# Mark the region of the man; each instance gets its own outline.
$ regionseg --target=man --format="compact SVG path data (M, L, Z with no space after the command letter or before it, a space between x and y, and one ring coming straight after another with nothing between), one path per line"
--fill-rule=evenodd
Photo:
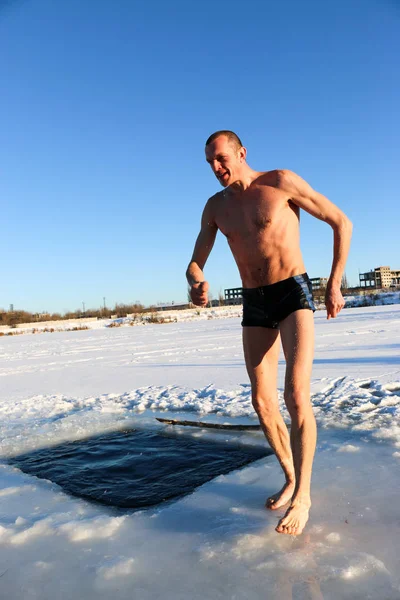
M350 244L352 224L342 211L321 194L315 191L300 177L289 170L255 171L246 162L246 151L237 135L225 129L212 134L207 141L205 148L206 159L224 190L211 197L204 208L200 231L186 275L194 304L204 307L208 301L208 284L204 278L203 269L214 243L218 228L226 236L240 273L243 287L243 341L245 361L252 388L252 401L265 435L284 472L285 483L282 489L267 500L266 506L273 511L291 503L276 529L279 533L300 535L307 521L311 504L310 489L312 465L316 442L316 425L310 400L310 384L314 343L313 304L311 284L305 270L299 244L299 219L300 208L330 225L334 233L334 253L332 269L326 291L327 319L336 317L344 305L340 285ZM286 360L284 399L292 421L290 436L279 410L277 394L277 371L280 339Z

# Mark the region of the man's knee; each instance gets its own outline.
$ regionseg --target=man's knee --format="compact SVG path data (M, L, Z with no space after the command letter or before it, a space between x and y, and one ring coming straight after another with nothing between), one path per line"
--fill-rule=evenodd
M252 394L252 404L254 409L258 415L262 415L264 419L273 418L277 411L279 413L279 408L276 393L261 393L257 392Z
M310 411L311 407L310 396L308 390L301 388L291 388L285 390L284 397L286 406L291 417L291 419L302 420Z

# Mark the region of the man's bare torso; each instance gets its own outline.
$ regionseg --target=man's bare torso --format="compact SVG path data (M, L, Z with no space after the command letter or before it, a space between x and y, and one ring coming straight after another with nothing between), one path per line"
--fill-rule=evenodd
M234 184L215 195L212 199L212 210L216 225L226 237L239 269L243 287L248 288L267 285L304 272L305 268L301 254L299 242L299 207L290 201L288 194L279 188L279 171L270 171L259 175L245 191L238 185Z

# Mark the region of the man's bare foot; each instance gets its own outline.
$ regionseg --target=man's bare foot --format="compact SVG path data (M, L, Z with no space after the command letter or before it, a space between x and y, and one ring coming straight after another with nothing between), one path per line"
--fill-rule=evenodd
M266 502L266 506L268 509L275 510L282 507L290 501L294 492L295 484L294 482L287 482L280 491L272 495L268 498Z
M276 532L292 535L300 535L302 532L309 518L309 511L311 504L310 502L299 502L291 505L283 517L279 522L276 528Z

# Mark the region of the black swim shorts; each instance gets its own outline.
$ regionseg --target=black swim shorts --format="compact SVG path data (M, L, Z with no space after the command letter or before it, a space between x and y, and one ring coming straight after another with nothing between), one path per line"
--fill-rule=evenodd
M294 276L276 283L256 288L243 288L243 315L242 326L258 326L275 329L279 329L279 323L293 312L302 309L316 310L312 294L312 285L307 273Z

